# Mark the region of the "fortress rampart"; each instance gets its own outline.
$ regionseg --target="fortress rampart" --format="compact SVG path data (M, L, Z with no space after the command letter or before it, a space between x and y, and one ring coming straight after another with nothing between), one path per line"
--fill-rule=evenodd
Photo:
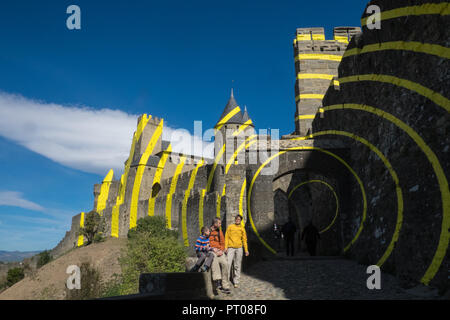
M154 215L165 217L167 228L178 229L181 242L191 249L201 226L210 224L214 217L221 217L224 229L238 213L243 215L253 257L257 258L278 253L272 233L272 223L283 224L290 215L300 230L311 220L320 229L322 239L317 253L321 255L343 255L366 264L376 264L399 277L407 286L418 281L443 288L448 287L450 199L448 187L449 149L449 58L450 19L448 3L439 0L429 4L416 0L404 5L389 0L376 0L369 3L381 7L381 29L367 29L367 14L362 17L362 27L335 27L333 40L325 40L324 28L301 28L296 30L294 42L295 82L295 131L275 141L255 135L254 125L247 111L240 108L232 94L215 127L225 138L215 140L215 159L204 159L172 153L170 143L162 140L164 120L144 115L140 117L123 175L115 180L107 176L101 184L94 186L94 209L101 213L105 224L105 233L112 237L125 237L139 218ZM58 254L84 242L76 235L84 217L81 213L73 218L71 230L54 250ZM278 169L270 174L260 174L276 159ZM257 163L249 161L255 154ZM260 156L263 150L270 158Z

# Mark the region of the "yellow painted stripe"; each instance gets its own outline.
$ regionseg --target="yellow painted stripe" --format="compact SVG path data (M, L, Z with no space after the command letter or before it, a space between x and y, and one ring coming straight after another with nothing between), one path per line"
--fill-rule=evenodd
M298 34L296 40L297 41L311 41L311 34ZM320 41L324 41L325 39L325 35L323 34L312 34L312 40Z
M297 79L317 79L332 80L333 77L336 77L336 75L326 74L320 74L302 73L298 73L297 75Z
M397 241L399 237L403 221L403 210L404 206L403 201L403 195L402 190L399 183L399 179L397 174L389 161L381 151L367 140L352 133L341 131L332 130L328 131L324 131L311 134L314 138L315 136L328 135L339 135L348 137L358 141L365 145L379 157L385 166L388 170L394 182L396 190L397 202L397 220L393 235L389 244L386 250L382 256L376 264L381 267L388 258L392 252Z
M363 48L353 48L345 51L343 58L345 58L356 55L368 53L388 50L411 51L418 53L423 53L433 55L447 59L450 59L450 48L434 44L410 41L393 41L391 42L387 42L371 44L363 46Z
M338 55L322 54L299 54L296 58L295 56L295 61L304 60L324 60L335 61L339 62L342 60L342 56Z
M324 98L324 94L299 94L295 99L297 103L299 100L310 99L317 99L322 100Z
M334 40L340 42L349 44L347 43L349 43L348 38L347 36L336 36L335 35Z
M310 41L311 39L311 34L297 34L297 36L296 40L299 41Z
M138 125L136 133L137 140L139 139L146 126L151 118L150 114L148 117L145 113L138 124Z
M380 16L381 21L386 20L407 16L431 15L433 14L445 16L450 14L450 7L448 1L443 3L436 4L430 3L421 5L411 6L389 10L387 11L381 12L381 18ZM361 25L366 27L369 16L361 19Z
M239 214L243 217L244 217L243 206L243 201L244 195L246 188L246 179L244 179L244 181L242 185L240 193L239 206Z
M187 229L187 205L188 199L190 195L191 189L193 188L198 170L204 164L204 160L202 159L201 161L197 163L197 165L191 174L187 190L185 190L185 193L182 205L182 232L184 243L184 244L187 248L189 245Z
M340 83L346 83L362 81L370 81L388 83L397 86L402 87L415 92L427 98L443 108L449 112L450 112L450 100L438 93L433 91L430 89L417 83L404 79L388 75L378 74L366 74L364 75L357 75L339 78Z
M316 115L301 115L297 116L296 120L307 120L314 119Z
M152 153L157 142L160 138L162 134L163 128L163 120L162 118L152 136L152 137L147 145L145 150L143 154L140 159L136 173L133 186L132 193L130 208L130 222L129 229L136 227L137 219L137 213L138 207L139 197L143 175L149 158Z
M83 212L81 212L80 219L80 228L83 228L84 226L85 213ZM84 243L84 237L83 235L79 235L78 238L77 245L78 247L83 245Z
M255 234L263 245L270 251L275 254L277 253L272 247L263 240L254 224L251 214L251 208L250 203L253 186L256 179L259 175L262 169L275 158L289 151L306 150L315 150L329 155L333 157L343 164L353 175L357 181L360 187L362 195L363 201L363 213L361 221L360 226L355 236L349 244L344 248L344 252L348 250L351 245L358 239L360 234L362 231L364 223L366 219L367 211L367 202L365 190L363 184L361 180L354 170L349 166L347 162L337 155L327 150L321 149L321 148L305 146L306 147L297 147L289 148L285 150L281 151L270 157L260 166L254 175L251 181L249 189L247 198L247 202L248 218ZM297 138L292 139L293 140L301 140ZM302 137L303 141L306 137Z
M208 179L206 190L206 193L210 191L214 175L217 165L220 161L222 157L224 152L225 152L226 144L224 143L221 149L218 153L214 161L213 166L209 174ZM219 198L216 202L216 213L220 218L220 195ZM225 186L224 184L224 188L223 192L225 192ZM250 136L250 137L245 140L247 140L253 136ZM232 133L234 133L239 130L234 130L236 131ZM234 154L231 158L232 160L233 158ZM236 151L235 154L237 155Z
M215 170L216 170L217 165L220 161L221 157L222 157L224 152L225 152L226 144L223 144L222 148L219 151L214 161L213 166L210 173L208 177L207 188L206 187L207 192L209 192L211 187L212 182Z
M216 130L220 130L221 127L230 119L236 114L239 112L240 112L240 107L238 106L231 111L222 119L218 122Z
M333 83L334 86L340 86L340 82L338 80L334 80Z
M177 166L173 177L172 178L170 189L166 199L166 225L168 229L172 229L171 221L172 201L172 197L176 190L176 189L178 178L182 170L186 160L186 156L181 156L180 158L180 162Z
M111 237L119 238L119 220L120 204L118 205L114 205L112 210L111 227Z
M237 136L238 135L242 132L249 126L253 124L251 119L250 119L244 123L244 124L240 126L238 130L236 130L233 134L233 136Z
M382 110L368 105L352 104L343 104L324 107L325 111L332 110L350 109L363 111L371 113L383 118L391 122L408 134L413 141L417 144L425 155L432 166L440 189L443 210L442 217L441 233L438 245L432 260L421 280L426 286L432 280L439 269L446 254L449 244L450 234L449 230L450 226L450 195L448 183L445 173L436 155L420 136L420 135L404 122L394 116L393 115Z
M106 203L108 199L110 186L112 181L113 175L114 173L112 168L105 177L102 183L99 196L98 195L96 211L97 212L101 215L102 215L102 211L106 208Z
M168 147L163 153L158 164L152 184L152 188L156 183L160 184L163 171L168 158L172 150L172 146L170 143ZM148 209L148 215L150 216L154 216L154 212L156 197L150 196L149 200Z
M324 41L325 39L325 35L323 34L312 34L312 36L313 40Z
M226 184L224 184L222 192L222 194L219 194L216 200L216 215L219 219L221 216L220 212L221 210L221 197L225 196L226 192Z
M113 169L110 169L110 171L108 173L105 177L103 181L104 182L112 182L113 180L114 173Z
M304 185L312 183L321 183L325 185L331 190L334 195L336 203L336 208L335 215L333 219L329 225L319 232L321 234L329 230L334 224L338 216L339 210L339 200L337 195L334 189L331 185L324 181L320 180L310 180L301 183L295 186L291 191L288 196L288 199L290 199L293 193L299 188Z
M254 139L258 136L256 135L251 135L242 143L240 145L233 154L228 161L225 168L225 174L227 174L231 166L232 165L234 164L234 160L235 160L239 152L241 152L241 151L249 141ZM257 140L253 141L256 142L257 142Z
M140 137L148 122L151 118L151 115L147 116L145 113L141 119L139 123L136 131L133 135L132 144L129 156L125 164L124 172L121 177L121 183L119 189L118 195L116 199L116 204L113 208L112 212L111 231L111 237L119 237L119 221L120 205L123 204L124 200L130 166L134 156L135 147L136 143Z
M221 203L221 199L222 195L221 194L217 194L216 203L216 217L220 218Z
M199 208L199 231L201 234L201 229L204 225L204 200L206 192L206 189L202 189L200 193Z

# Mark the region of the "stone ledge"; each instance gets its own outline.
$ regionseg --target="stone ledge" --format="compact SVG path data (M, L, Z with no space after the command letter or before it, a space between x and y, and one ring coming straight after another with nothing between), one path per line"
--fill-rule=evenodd
M139 295L145 295L148 297L153 296L154 298L163 300L168 299L211 299L215 296L212 294L211 273L181 273L145 273L140 275L139 282Z

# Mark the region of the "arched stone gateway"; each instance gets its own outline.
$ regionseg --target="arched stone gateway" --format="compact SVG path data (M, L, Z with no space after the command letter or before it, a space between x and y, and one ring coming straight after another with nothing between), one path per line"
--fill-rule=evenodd
M318 245L318 255L339 255L343 253L344 243L342 237L342 215L345 219L345 211L349 201L348 192L349 183L357 183L355 178L352 182L346 167L331 156L318 150L292 150L278 156L278 171L273 175L259 175L254 179L250 179L253 183L250 198L250 205L251 219L259 236L251 240L264 246L268 249L272 248L276 252L282 251L284 246L280 246L276 239L273 230L273 223L282 226L290 216L297 227L296 252L304 251L304 246L300 240L301 232L311 220L321 233L321 240ZM323 147L328 147L328 152L342 158L346 157L347 150L335 141L320 142ZM296 143L298 148L305 147L305 141ZM257 173L257 168L249 175L254 177ZM248 226L249 232L253 232L252 225ZM272 180L271 189L267 181ZM267 210L273 207L273 211Z

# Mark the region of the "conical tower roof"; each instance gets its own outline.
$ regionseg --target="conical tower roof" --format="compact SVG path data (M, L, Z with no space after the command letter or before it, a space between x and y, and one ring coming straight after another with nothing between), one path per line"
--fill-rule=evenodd
M243 122L241 110L236 101L233 94L233 90L231 90L231 94L226 106L220 118L215 127L216 130L220 129L223 125L228 124L241 124L245 123Z
M249 116L247 111L247 107L245 105L244 110L244 112L242 118L242 122L245 124L247 124L254 127L253 123Z

